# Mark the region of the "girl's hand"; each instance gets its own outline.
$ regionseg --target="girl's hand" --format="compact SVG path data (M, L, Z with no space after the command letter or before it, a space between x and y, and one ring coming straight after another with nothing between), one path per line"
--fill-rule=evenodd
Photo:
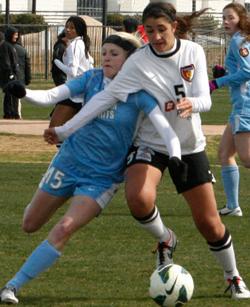
M45 141L50 144L58 144L59 142L59 140L54 128L47 128L49 129L45 129L43 136Z
M189 118L191 116L192 112L192 104L190 100L188 98L184 97L185 98L180 98L176 105L178 116L182 118Z

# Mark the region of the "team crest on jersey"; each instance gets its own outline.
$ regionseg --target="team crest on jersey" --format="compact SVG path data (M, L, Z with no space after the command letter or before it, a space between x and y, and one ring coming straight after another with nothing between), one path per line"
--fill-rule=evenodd
M239 52L242 57L247 57L249 54L249 50L246 48L240 48Z
M192 81L194 74L194 65L192 64L184 67L181 67L180 71L181 73L182 78L187 81L190 82Z

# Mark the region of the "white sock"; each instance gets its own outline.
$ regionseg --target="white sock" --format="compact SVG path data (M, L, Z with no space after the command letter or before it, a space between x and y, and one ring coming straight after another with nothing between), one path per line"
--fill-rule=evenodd
M156 205L150 214L150 215L142 219L135 218L140 224L140 226L146 230L148 232L155 238L160 242L169 241L169 244L171 247L172 231L164 225L159 212Z
M230 233L226 229L223 239L219 241L214 243L208 242L210 250L211 250L219 263L222 267L224 271L224 277L227 281L227 279L231 279L235 276L239 276L239 273L237 268L235 255L233 246Z

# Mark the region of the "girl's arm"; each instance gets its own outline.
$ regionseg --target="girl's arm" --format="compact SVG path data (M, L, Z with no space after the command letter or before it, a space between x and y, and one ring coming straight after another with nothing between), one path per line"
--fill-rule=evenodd
M243 45L242 42L242 37L241 39L239 35L232 39L226 61L228 62L229 59L233 57L234 59L234 67L232 64L232 69L228 71L231 73L223 77L215 79L217 87L219 88L225 86L239 86L250 80L250 43L246 41ZM231 57L228 59L229 55Z
M185 162L181 160L181 148L179 140L175 132L169 124L167 120L161 111L158 106L152 110L148 115L153 124L162 138L166 146L169 153L170 158L168 163L168 167L170 175L180 182L186 182L188 173L188 166Z
M55 87L49 90L34 90L26 89L26 95L24 98L28 101L36 105L43 106L54 105L58 102L66 99L70 97L70 91L68 87L64 84L57 87Z
M169 156L172 157L174 156L180 159L181 159L181 148L179 140L176 134L163 114L158 106L157 106L147 115L155 127L157 131L163 140L165 145L166 145Z
M194 79L192 81L192 96L190 97L185 97L185 99L181 99L180 101L184 100L184 104L185 103L190 100L192 107L192 113L202 112L206 112L210 110L212 104L210 95L209 86L209 82L208 78L207 69L206 57L203 49L201 46L197 45L196 49L194 49L194 51L196 55L196 63L194 63L195 69ZM181 105L178 106L182 109Z
M83 42L82 41L74 40L68 47L66 51L67 53L67 63L69 64L65 65L64 63L57 59L54 60L55 65L71 78L73 78L77 76L78 69L80 65L80 61L82 57L85 57L85 46Z

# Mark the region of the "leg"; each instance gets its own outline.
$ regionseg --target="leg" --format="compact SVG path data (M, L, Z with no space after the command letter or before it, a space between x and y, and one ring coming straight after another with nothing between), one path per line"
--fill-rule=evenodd
M37 277L41 273L50 268L61 255L61 252L65 244L73 234L75 232L81 227L85 225L101 212L100 206L91 198L82 196L75 196L72 200L72 202L68 210L59 222L54 227L49 234L48 239L44 241L35 249L17 273L6 285L4 289L1 293L1 299L5 302L12 302L7 300L11 298L13 303L18 302L18 300L15 296L15 294L24 284Z
M224 189L226 196L227 202L226 206L218 211L222 215L231 215L242 216L242 212L239 206L239 179L240 181L239 170L235 158L236 148L235 150L234 140L230 124L228 124L224 132L219 146L218 155L222 166L221 173Z
M190 207L194 221L198 229L204 238L209 242L215 242L220 240L224 235L225 231L225 227L222 223L216 208L216 202L212 185L211 183L207 183L200 185L189 190L183 193L183 195Z
M57 209L63 205L67 198L54 196L48 193L38 189L34 195L32 199L30 204L26 208L24 214L22 227L25 232L30 233L34 232L41 228L50 218L54 214Z
M11 119L12 118L11 107L11 95L7 93L4 94L3 105L3 118L7 119Z
M237 268L233 245L230 233L225 228L221 220L217 211L217 207L212 185L211 183L206 183L195 187L190 190L183 193L183 195L190 207L194 221L198 229L207 242L211 250L224 270L224 276L226 280L228 280L232 295L234 299L250 298L250 293L240 276Z
M132 164L127 170L126 175L125 191L126 195L127 203L133 217L140 223L141 227L145 229L159 241L157 259L157 266L165 264L172 263L172 254L176 246L176 238L173 232L169 229L165 227L155 204L157 187L161 179L162 175L161 171L157 168L151 165L142 163Z
M63 125L65 123L69 120L77 113L77 109L75 108L71 105L67 105L61 104L60 103L56 105L52 113L49 125L49 127L54 127ZM60 143L56 144L57 148L59 149L62 143L63 142L58 142ZM79 104L80 106L82 105L80 104Z
M13 96L12 96L13 112L14 118L16 119L20 119L19 110L19 99Z
M236 150L242 163L243 163L244 167L249 168L250 168L250 132L241 132L234 135L234 139Z
M72 200L71 204L68 210L62 218L53 228L50 232L48 236L48 241L57 249L61 251L64 247L66 243L75 232L80 228L84 226L90 222L93 218L99 215L101 211L101 207L92 198L83 196L75 196Z
M21 113L22 109L22 106L21 99L18 99L18 114L20 119L22 119L22 111Z
M126 176L125 189L127 202L132 215L139 219L149 215L152 211L155 205L156 197L156 191L157 187L160 182L162 174L160 170L150 165L142 163L138 163L133 165L128 168L126 172Z
M50 121L49 127L53 127L62 125L68 121L70 119L77 113L77 109L76 109L69 105L57 104L54 109Z

